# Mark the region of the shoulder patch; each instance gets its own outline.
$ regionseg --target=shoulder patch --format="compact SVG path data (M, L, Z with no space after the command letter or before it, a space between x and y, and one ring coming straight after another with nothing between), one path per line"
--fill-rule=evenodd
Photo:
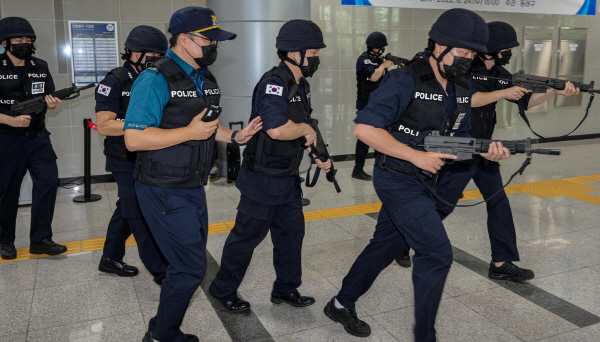
M266 89L266 94L270 94L273 95L282 96L283 92L283 88L284 87L275 85L267 84Z
M373 64L371 60L369 59L365 59L364 62L366 64Z
M98 93L105 96L109 96L111 89L112 88L102 84L99 84L97 92Z

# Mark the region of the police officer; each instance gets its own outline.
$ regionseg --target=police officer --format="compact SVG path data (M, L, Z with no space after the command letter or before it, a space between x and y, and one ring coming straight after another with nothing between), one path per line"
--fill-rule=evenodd
M170 45L165 58L160 59L140 74L133 86L130 101L125 120L125 142L129 151L137 151L136 168L134 173L136 192L142 213L161 251L169 265L162 287L158 312L149 322L149 329L144 338L144 342L158 341L162 342L199 341L196 336L182 333L180 327L186 310L192 296L202 281L206 267L206 242L208 230L208 222L206 198L203 187L206 183L213 163L216 140L231 143L244 143L262 127L260 119L253 120L244 130L234 132L221 126L217 120L206 122L202 120L209 106L214 114L220 99L220 90L215 78L208 68L217 58L217 48L221 41L234 39L236 35L221 29L213 11L207 8L189 6L176 11L170 19Z
M35 115L24 115L10 110L11 105L41 96L45 96L47 108L53 110L62 100L49 95L56 90L46 62L38 58L32 57L35 51L34 43L37 36L27 19L16 17L8 17L0 20L0 40L6 51L0 57L0 243L2 259L15 259L17 255L14 243L20 186L28 170L33 180L33 188L31 214L30 254L39 254L58 255L66 252L68 247L52 242L52 224L58 184L58 172L55 153L49 137L50 133L45 127L45 110Z
M415 325L414 332L416 341L435 341L435 320L443 289L452 261L452 248L441 220L435 210L435 198L429 188L435 181L435 175L444 165L443 157L454 160L456 156L425 151L417 146L429 131L436 130L449 134L468 129L471 91L452 81L467 74L477 51L485 51L488 38L487 25L481 17L470 11L462 9L452 9L443 13L433 25L429 33L431 40L429 51L424 57L415 59L403 68L390 71L380 86L372 95L366 108L357 113L355 135L377 151L373 185L383 204L373 238L357 259L344 279L340 293L325 306L325 314L331 319L342 324L349 334L364 337L370 335L370 326L356 316L355 304L359 297L368 290L380 272L391 263L408 242L416 253L413 260L413 281L415 297ZM491 154L508 153L500 144L492 143L490 147Z
M366 40L367 50L358 57L356 65L357 87L358 88L356 104L356 109L359 111L366 107L370 94L378 88L388 68L394 64L390 61L385 61L381 58L387 45L387 40L385 35L380 32L377 31L370 33ZM372 181L372 176L367 174L364 170L365 161L369 150L369 146L357 139L355 154L355 165L352 174L352 178L368 181Z
M167 265L160 253L141 214L135 192L133 173L135 168L135 154L126 150L123 130L126 111L129 104L131 88L139 72L143 71L147 65L165 55L169 43L163 32L156 28L142 25L134 28L129 34L125 42L125 53L121 55L125 62L123 66L113 69L98 86L96 94L96 115L99 133L105 136L104 151L106 158L106 170L112 173L117 183L119 196L114 213L109 224L102 257L98 269L103 272L114 273L120 276L134 276L138 274L138 268L126 264L123 260L125 253L125 242L132 232L136 240L141 261L154 277L155 282L161 285L166 273Z
M441 170L437 187L438 195L451 204L456 204L461 194L472 178L484 197L491 199L486 202L488 217L487 223L492 252L489 273L490 278L500 280L506 279L516 281L528 280L534 278L534 272L517 266L512 261L519 261L515 227L509 201L503 189L503 183L498 162L506 156L494 154L489 161L476 155L471 161L458 162L448 165ZM508 78L512 75L502 66L509 63L512 54L511 49L519 46L516 32L512 26L504 22L488 22L489 36L486 53L480 53L473 63L473 80L477 93L473 95L473 110L469 135L474 138L491 139L496 121L496 102L501 99L506 99L517 104L524 109L532 108L548 100L556 95L570 96L579 95L579 91L569 81L564 91L552 90L546 93L531 94L526 88L514 86L509 82L489 79L485 76ZM455 207L438 201L437 210L442 220L452 212Z
M235 224L224 245L220 269L210 287L210 294L221 301L225 309L232 312L241 312L250 308L250 304L240 299L236 292L245 275L255 249L270 231L274 247L273 262L277 276L272 289L271 302L275 304L283 303L297 307L305 307L314 304L314 298L301 295L297 289L301 284L301 251L305 228L304 216L302 210L299 168L304 149L316 143L316 133L306 122L312 111L310 101L310 89L305 77L312 77L319 65L318 50L326 47L320 28L312 20L290 20L282 26L276 40L276 46L281 63L264 74L254 90L251 119L263 118L263 129L250 140L244 151L242 164L236 184L241 193ZM322 162L317 159L316 164L325 172L329 172L331 161Z

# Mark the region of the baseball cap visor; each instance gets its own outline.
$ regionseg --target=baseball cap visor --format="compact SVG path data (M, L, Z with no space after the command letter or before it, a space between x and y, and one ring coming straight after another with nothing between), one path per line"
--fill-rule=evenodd
M212 28L214 29L206 30L201 30L195 31L210 39L216 41L221 41L232 40L236 38L237 34L217 28Z

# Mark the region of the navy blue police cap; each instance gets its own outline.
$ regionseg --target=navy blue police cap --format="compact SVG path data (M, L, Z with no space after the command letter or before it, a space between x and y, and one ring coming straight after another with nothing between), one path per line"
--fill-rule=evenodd
M483 18L477 14L471 11L465 9L455 8L447 11L442 14L433 25L429 33L429 37L435 42L441 45L458 48L463 48L480 52L487 52L487 44L489 36L489 32L488 27Z
M489 35L489 39L487 45L487 49L489 53L498 52L505 49L510 49L516 47L520 45L517 38L517 34L514 28L509 24L505 22L496 21L488 23Z
M170 31L174 36L183 33L194 32L199 33L211 40L219 41L232 40L236 38L237 34L223 30L222 30L218 24L216 15L211 9L207 8L193 6L189 6L176 11L172 16L169 23L169 27Z
M366 40L366 45L373 48L377 49L381 49L388 45L386 36L381 32L376 31L369 34L369 35Z

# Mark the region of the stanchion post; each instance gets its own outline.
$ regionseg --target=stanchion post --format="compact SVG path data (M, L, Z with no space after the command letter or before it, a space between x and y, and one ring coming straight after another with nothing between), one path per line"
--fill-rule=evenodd
M91 126L90 128L91 119L85 118L83 119L84 131L84 194L73 198L73 201L79 203L84 203L98 201L103 197L101 195L93 194L91 192Z

